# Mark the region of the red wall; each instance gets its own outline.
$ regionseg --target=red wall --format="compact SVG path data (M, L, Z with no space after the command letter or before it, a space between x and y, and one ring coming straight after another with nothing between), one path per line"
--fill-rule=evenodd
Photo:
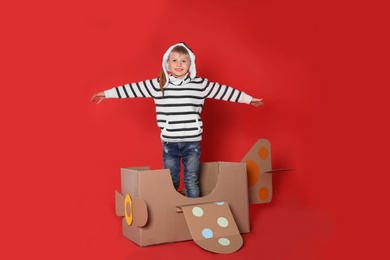
M3 155L1 188L3 249L0 255L12 255L14 260L36 256L42 259L172 259L176 257L211 259L385 259L390 256L387 243L389 230L388 197L389 167L387 161L389 142L388 76L389 60L388 6L377 4L373 1L287 1L283 0L239 1L85 1L18 1L1 7L2 41L2 98L0 102L2 114L2 145ZM197 56L198 75L234 87L258 98L264 98L265 106L261 108L207 99L202 116L205 125L202 146L202 161L239 161L259 137L271 140L273 168L298 168L298 171L274 173L274 198L271 204L250 206L250 217L252 232L243 236L245 243L241 250L229 256L211 254L198 248L193 241L141 248L121 236L121 220L114 214L114 190L120 190L120 167L151 165L152 170L162 168L161 148L153 101L149 99L108 100L98 105L89 102L93 94L123 84L157 77L161 67L162 55L170 45L182 40L189 44Z

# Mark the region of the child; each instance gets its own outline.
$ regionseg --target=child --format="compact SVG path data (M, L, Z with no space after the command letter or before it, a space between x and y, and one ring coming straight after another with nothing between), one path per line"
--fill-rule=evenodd
M175 190L179 189L180 181L181 158L184 167L183 171L184 179L184 183L187 190L187 196L193 198L199 197L198 173L200 154L200 145L203 123L200 117L205 98L210 98L222 100L250 104L256 106L263 106L262 99L253 98L245 93L224 85L209 82L207 79L196 76L195 56L192 50L184 43L177 43L169 48L163 57L162 70L159 77L152 80L148 80L137 83L128 84L95 94L92 98L92 102L98 100L98 104L103 100L107 98L127 98L144 97L153 98L156 106L157 123L161 130L161 138L163 146L163 156L164 168L170 170Z

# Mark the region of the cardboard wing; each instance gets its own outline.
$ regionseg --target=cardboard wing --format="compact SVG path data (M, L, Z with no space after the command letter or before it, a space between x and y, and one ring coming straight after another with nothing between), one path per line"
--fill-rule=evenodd
M187 224L193 239L201 248L216 253L232 253L240 249L243 245L243 241L229 206L227 202L218 202L216 203L211 203L183 206L180 207L184 213Z

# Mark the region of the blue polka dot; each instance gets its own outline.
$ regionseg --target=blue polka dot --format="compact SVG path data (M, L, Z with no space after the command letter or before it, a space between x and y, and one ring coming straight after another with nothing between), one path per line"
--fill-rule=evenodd
M213 237L213 232L209 229L204 229L202 232L203 238L204 236L207 240L208 239Z
M223 203L225 202L216 202L216 204L221 205L225 204Z

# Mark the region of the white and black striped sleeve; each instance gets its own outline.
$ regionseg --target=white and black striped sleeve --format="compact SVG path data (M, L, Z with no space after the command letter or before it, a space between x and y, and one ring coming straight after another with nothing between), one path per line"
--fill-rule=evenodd
M210 89L206 97L209 98L221 100L248 104L252 101L252 97L248 95L244 92L237 90L231 87L225 85L221 85L218 83L210 83L208 88Z
M157 82L155 78L154 80L148 80L135 83L126 84L121 86L115 87L111 89L104 91L106 98L132 98L145 97L147 98L152 97L154 98L159 90L156 86Z

